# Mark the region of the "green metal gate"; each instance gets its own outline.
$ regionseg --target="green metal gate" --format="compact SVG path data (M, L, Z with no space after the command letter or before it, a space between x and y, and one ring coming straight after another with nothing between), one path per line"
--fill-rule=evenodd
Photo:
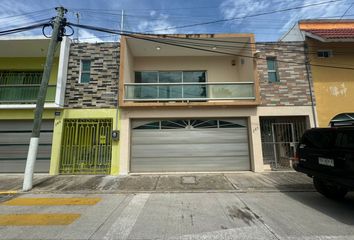
M112 141L111 137L112 121L111 119L66 119L64 122L62 142L61 157L59 172L61 174L109 174L111 167Z

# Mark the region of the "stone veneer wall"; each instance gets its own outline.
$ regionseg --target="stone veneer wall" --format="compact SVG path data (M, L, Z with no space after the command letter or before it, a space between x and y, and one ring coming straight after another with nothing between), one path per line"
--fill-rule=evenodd
M119 43L108 43L72 43L70 50L67 81L65 95L65 108L113 108L117 106L118 100L119 63ZM91 71L90 76L91 78L89 83L79 83L80 65L82 59L87 60L91 60Z
M311 105L310 93L305 64L285 63L290 62L304 63L305 59L303 43L297 42L289 42L285 43L257 43L257 48L260 52L260 58L263 58L257 61L257 70L260 84L261 106L307 106ZM287 61L283 62L278 62L278 72L279 82L272 83L268 81L267 63L265 59L267 57L275 57L280 61ZM312 81L311 77L310 75L311 83Z

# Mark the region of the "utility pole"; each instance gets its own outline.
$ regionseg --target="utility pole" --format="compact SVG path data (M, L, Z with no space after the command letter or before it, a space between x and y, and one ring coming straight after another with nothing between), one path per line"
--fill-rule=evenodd
M121 35L123 33L124 25L124 11L122 8L121 13L121 18L120 31Z
M309 87L311 103L313 117L314 125L316 128L317 126L316 111L314 102L314 98L313 93L311 80L310 75L310 67L308 53L308 47L306 43L304 43L304 47L305 61L306 71L307 79Z
M53 63L53 60L57 44L62 39L63 31L65 26L63 25L64 19L64 14L68 11L62 7L57 7L57 15L53 23L53 30L48 49L47 55L40 87L37 99L36 107L34 117L34 122L27 158L23 186L23 191L28 191L32 189L33 183L33 175L36 158L38 149L42 117L49 79Z
M74 39L78 44L79 42L79 27L77 27L76 32L76 38ZM75 15L77 19L77 23L79 26L80 22L80 13L78 12L76 12Z

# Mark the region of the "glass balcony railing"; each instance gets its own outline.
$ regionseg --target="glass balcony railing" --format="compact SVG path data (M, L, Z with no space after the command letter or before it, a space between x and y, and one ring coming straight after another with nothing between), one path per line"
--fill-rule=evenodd
M42 76L42 72L38 71L34 72L18 71L0 71L0 104L31 104L36 103L37 98L40 86ZM55 100L56 85L49 85L47 89L46 102L54 102Z
M128 101L197 101L220 100L250 100L255 99L254 88L254 83L252 82L210 83L207 82L203 83L125 83L125 100Z

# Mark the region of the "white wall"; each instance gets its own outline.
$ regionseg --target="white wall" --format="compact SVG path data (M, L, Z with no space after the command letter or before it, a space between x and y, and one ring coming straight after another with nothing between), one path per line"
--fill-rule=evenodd
M61 43L60 49L59 62L58 69L57 82L56 89L55 104L60 107L63 107L64 105L65 91L67 79L67 74L69 57L71 41L68 37L64 37Z

